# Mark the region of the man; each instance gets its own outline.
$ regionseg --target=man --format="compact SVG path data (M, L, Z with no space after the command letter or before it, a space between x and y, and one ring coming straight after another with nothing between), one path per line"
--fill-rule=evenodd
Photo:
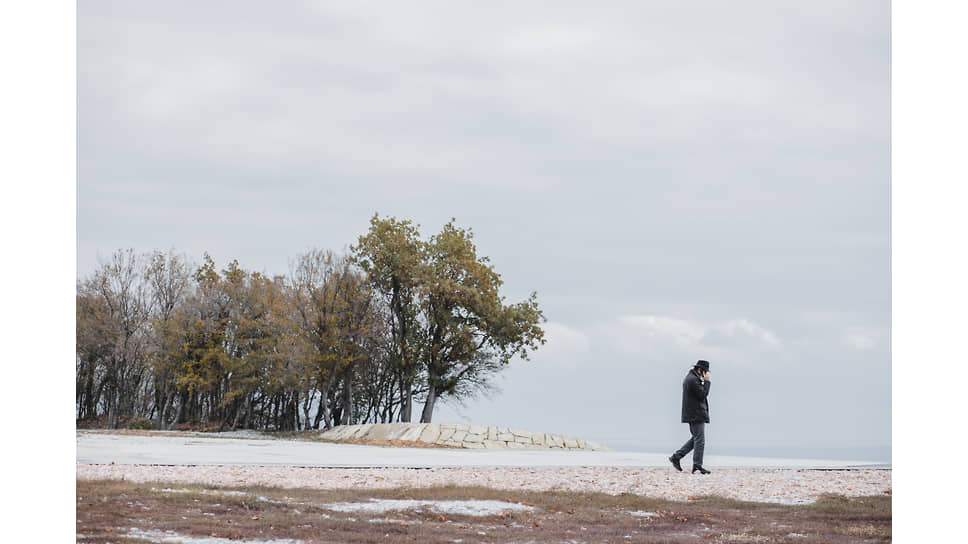
M683 423L688 423L691 435L690 439L678 450L669 459L677 470L682 471L679 461L692 450L693 452L693 464L692 473L699 471L702 475L711 473L702 466L705 442L704 427L709 421L708 403L707 399L710 388L709 367L709 361L699 360L686 376L683 382L682 409L681 418Z

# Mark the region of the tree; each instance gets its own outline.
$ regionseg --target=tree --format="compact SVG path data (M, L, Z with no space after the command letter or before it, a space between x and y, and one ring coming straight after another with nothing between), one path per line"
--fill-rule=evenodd
M335 423L330 405L330 394L338 382L342 385L340 399L336 404L340 424L352 424L355 409L353 394L356 379L355 372L360 362L372 358L380 337L381 320L377 310L375 296L364 275L353 267L349 259L318 250L312 250L301 256L295 264L290 284L297 325L304 339L313 349L311 368L320 397L315 426L322 422L327 429Z
M159 428L196 424L286 430L364 422L412 421L414 399L424 400L421 421L430 422L439 398L464 399L490 390L492 377L517 355L524 358L543 342L542 315L533 292L525 302L507 305L498 292L503 282L485 257L478 257L471 232L449 223L427 242L422 240L413 222L373 216L369 230L346 257L316 249L299 256L288 276L271 277L244 269L235 260L219 271L208 253L197 267L173 251L138 254L131 250L118 250L89 277L78 282L76 298L76 408L78 420L106 417L108 425L115 428L128 419L150 419Z
M421 241L416 226L410 222L374 215L368 232L353 249L356 260L367 273L376 290L382 293L389 308L393 343L392 365L399 373L403 399L400 420L410 422L413 393L419 377L423 380L425 402L420 421L430 423L437 400L444 396L463 398L488 388L490 377L515 356L527 357L528 352L544 342L540 323L544 319L533 292L528 300L515 305L505 305L498 291L503 282L485 257L478 258L471 231L456 227L452 221L428 242Z
M98 416L104 390L104 377L116 342L113 333L114 328L106 302L94 291L89 282L78 283L76 299L76 400L78 420L92 419Z
M299 363L287 343L290 326L287 320L281 279L271 279L259 273L244 271L235 260L219 273L211 257L206 253L203 264L194 272L195 291L176 321L175 328L181 336L176 375L180 399L180 411L175 421L212 421L236 427L241 419L248 418L257 395L264 401L268 397L274 406L273 422L278 428L293 429L298 424L296 407L299 396L301 369L295 368Z
M110 428L117 428L121 417L134 416L141 387L145 385L148 366L145 359L147 331L149 312L147 292L140 257L130 250L117 250L108 262L102 264L90 279L79 284L77 301L78 321L76 345L78 360L78 400L83 408L78 416L93 417L98 412L97 404L104 402Z
M375 213L368 233L360 237L357 244L351 247L354 262L365 271L371 284L384 298L384 302L389 309L389 328L391 332L392 348L390 355L390 363L399 385L402 405L399 415L400 421L411 422L415 380L420 372L419 351L419 327L417 321L419 309L418 294L418 284L423 263L423 244L419 238L418 226L407 220L399 221L394 218L382 219Z
M537 325L544 319L533 292L525 302L505 306L498 290L503 282L485 257L478 257L471 230L456 227L451 220L426 246L426 261L419 284L421 293L424 334L422 360L426 370L427 392L421 422L430 423L437 400L445 395L464 397L488 386L489 378L516 356L524 357L544 342L542 329Z
M176 312L182 308L191 290L190 266L184 256L171 252L167 254L157 251L151 255L145 274L149 288L151 304L150 359L153 375L155 415L158 429L167 428L168 409L176 388L175 373L178 363L179 344L181 339Z

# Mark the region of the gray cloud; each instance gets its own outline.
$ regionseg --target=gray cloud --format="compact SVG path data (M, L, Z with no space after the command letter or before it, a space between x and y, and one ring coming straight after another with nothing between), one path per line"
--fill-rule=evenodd
M873 386L860 395L821 395L831 413L854 414L874 405L872 441L890 444L890 5L883 2L834 2L568 3L380 3L292 2L270 8L259 2L90 2L78 5L78 275L92 271L97 257L120 247L177 249L283 274L289 258L311 246L340 250L364 232L373 212L415 219L429 236L451 217L474 229L479 247L502 274L509 299L520 299L535 289L559 336L587 349L608 359L612 373L633 375L650 365L676 365L660 387L676 391L678 370L707 348L765 371L780 359L784 368L809 369L791 417L807 429L827 426L817 389L874 368ZM622 324L623 316L659 316L704 327L702 336L678 351L659 347ZM578 395L594 357L573 361L559 386ZM578 435L598 424L575 418L541 422ZM731 428L754 443L763 427L736 420ZM716 394L740 407L753 405L721 381ZM773 384L777 377L743 370L751 384ZM634 343L652 347L652 356L615 347ZM523 402L508 385L502 402L514 407ZM613 417L643 417L630 405ZM483 400L467 417L486 417ZM856 433L845 427L838 436L849 441Z

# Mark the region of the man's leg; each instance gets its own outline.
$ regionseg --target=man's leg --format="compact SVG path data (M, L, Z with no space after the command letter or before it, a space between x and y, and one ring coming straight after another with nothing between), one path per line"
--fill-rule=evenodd
M700 422L698 423L689 423L690 431L692 435L691 441L694 449L693 456L693 462L694 466L702 466L705 442L704 429L705 423Z
M673 456L676 460L680 460L691 451L693 450L694 446L694 434L685 443L682 447L673 454ZM690 424L690 431L692 431L692 424Z

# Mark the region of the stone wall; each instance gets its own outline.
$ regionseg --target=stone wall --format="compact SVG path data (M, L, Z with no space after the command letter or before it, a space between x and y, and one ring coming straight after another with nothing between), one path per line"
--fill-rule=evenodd
M499 449L551 449L609 451L609 449L598 444L572 437L493 426L466 424L438 423L395 423L391 424L374 424L339 426L324 432L320 436L321 440L340 441L348 440L379 443L385 441L419 442L447 447L471 448L476 449L488 448Z

